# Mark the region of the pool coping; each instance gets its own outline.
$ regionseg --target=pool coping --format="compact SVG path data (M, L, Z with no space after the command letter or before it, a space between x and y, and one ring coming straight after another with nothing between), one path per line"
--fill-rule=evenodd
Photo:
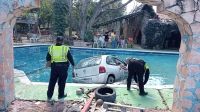
M92 50L96 49L94 50L102 50L113 51L117 51L115 50L120 51L130 51L128 52L133 51L143 53L155 53L170 54L177 54L178 56L179 52L177 51L172 51L174 52L170 51L163 51L155 50L145 49L141 50L129 49L119 49L105 48L92 48L84 47L80 47L68 46L75 49L81 49ZM25 47L38 46L42 46L53 45L51 44L33 44L29 45L31 44L27 45L15 46L12 47L16 48Z
M26 74L23 72L25 71L14 69L14 73L18 79L19 79L21 83L28 85L48 85L48 82L31 82L28 78ZM97 87L103 85L101 84L91 84L75 83L66 83L66 85L71 86L76 86L91 87ZM145 88L158 89L172 89L173 87L173 85L168 85L154 86L150 85L152 86L147 86L146 84ZM121 83L115 83L113 84L107 84L107 86L118 87L125 87L128 85ZM132 87L137 88L137 86L135 85L131 85Z

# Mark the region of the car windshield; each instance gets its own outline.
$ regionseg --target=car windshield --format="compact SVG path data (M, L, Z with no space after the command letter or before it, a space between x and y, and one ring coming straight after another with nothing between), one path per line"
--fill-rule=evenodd
M101 57L94 57L90 58L84 59L79 62L75 68L76 69L84 68L87 67L99 65L101 62Z

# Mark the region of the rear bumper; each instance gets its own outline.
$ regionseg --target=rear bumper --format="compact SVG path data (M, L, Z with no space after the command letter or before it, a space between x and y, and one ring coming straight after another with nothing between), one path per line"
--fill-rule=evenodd
M86 77L78 77L72 78L72 81L76 83L83 83L92 84L90 83L99 84L105 84L107 81L107 77L108 77L107 73L102 73L94 76Z

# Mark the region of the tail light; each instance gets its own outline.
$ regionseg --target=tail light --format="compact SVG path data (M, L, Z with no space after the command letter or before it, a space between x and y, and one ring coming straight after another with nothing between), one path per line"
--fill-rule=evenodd
M99 73L105 73L106 71L106 70L104 66L100 66L99 69Z
M72 77L74 78L75 77L75 73L73 71L72 73Z

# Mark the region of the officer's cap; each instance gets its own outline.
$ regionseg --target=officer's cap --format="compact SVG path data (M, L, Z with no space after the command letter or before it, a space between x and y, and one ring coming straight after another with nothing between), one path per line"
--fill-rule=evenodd
M63 37L62 36L58 36L56 39L56 41L63 41Z

